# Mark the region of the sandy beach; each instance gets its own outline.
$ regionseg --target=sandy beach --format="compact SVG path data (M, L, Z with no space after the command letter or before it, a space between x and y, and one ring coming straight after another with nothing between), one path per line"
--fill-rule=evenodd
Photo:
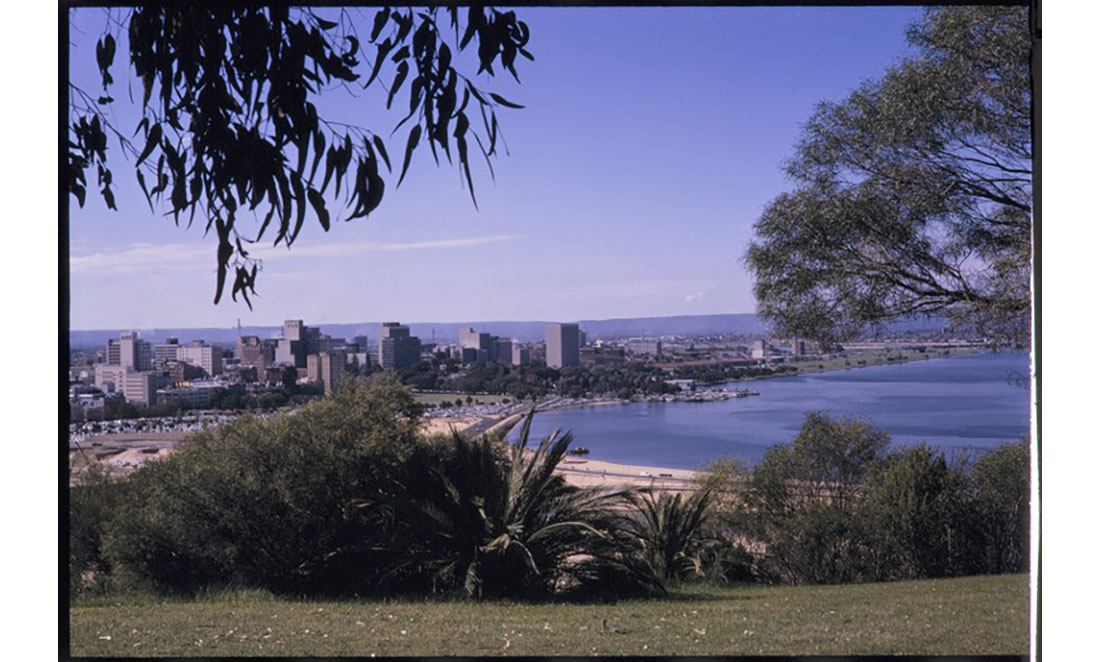
M452 426L458 431L461 432L467 428L480 422L483 417L479 416L463 416L461 417L445 417L429 418L425 419L420 429L422 434L426 436L432 436L442 434L449 434Z
M694 480L698 472L692 470L665 468L642 465L630 465L583 458L568 457L559 465L558 470L569 483L579 486L594 486L609 487L627 485L638 487L650 487L667 491L690 489L694 488Z

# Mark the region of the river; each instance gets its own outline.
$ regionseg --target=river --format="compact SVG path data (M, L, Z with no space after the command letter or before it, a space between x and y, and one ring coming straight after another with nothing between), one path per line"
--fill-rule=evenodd
M587 446L591 459L674 468L696 469L717 457L732 455L756 463L770 445L793 441L807 411L823 410L834 416L857 416L890 433L893 445L927 443L951 453L962 450L977 453L1024 436L1029 430L1028 352L992 352L795 376L734 382L719 388L750 389L761 395L708 403L639 403L582 407L536 414L532 425L532 443L557 427L574 432L574 446Z

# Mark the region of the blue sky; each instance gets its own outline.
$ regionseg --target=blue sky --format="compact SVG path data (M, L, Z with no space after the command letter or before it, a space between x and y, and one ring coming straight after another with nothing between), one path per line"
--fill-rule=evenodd
M756 218L769 200L790 187L780 170L816 102L839 99L907 54L904 27L920 16L920 8L528 8L517 12L531 26L534 62L520 61L521 85L501 76L485 84L527 108L499 112L510 155L495 161L496 180L475 160L474 179L480 210L475 210L455 168L435 165L427 151L419 151L400 190L391 179L382 206L367 219L335 224L327 235L315 223L306 228L292 249L267 249L253 310L227 299L213 306L215 241L203 237L200 220L189 231L148 210L129 166L119 159L114 166L119 212L111 211L92 193L84 209L71 206L71 326L76 329L217 326L278 323L291 316L314 324L374 320L430 321L576 319L751 312L756 308L742 260ZM72 80L95 90L94 43L104 26L103 10L85 9L74 12ZM353 99L336 92L322 107L334 117L381 128L385 136L395 123L370 96ZM135 127L138 114L126 104L127 71L116 63L116 119L122 127ZM387 142L391 155L400 154L404 130Z

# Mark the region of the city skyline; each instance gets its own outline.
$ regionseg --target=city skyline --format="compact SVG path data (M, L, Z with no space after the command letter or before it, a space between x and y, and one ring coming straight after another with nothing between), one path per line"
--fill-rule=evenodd
M751 284L740 260L762 206L789 187L778 166L792 152L800 127L820 100L840 100L863 81L876 77L906 52L903 29L920 15L920 8L743 8L521 9L520 14L531 25L534 60L518 68L522 85L498 75L489 86L525 108L499 114L510 155L495 162L496 183L482 163L474 165L474 180L480 210L475 210L454 169L418 153L400 190L391 178L383 205L369 218L334 226L329 237L308 222L292 250L257 246L254 253L265 260L252 312L242 302L213 305L215 245L197 228L184 230L150 212L125 162L114 163L119 212L106 211L97 195L70 210L71 329L232 326L276 325L293 316L328 324L383 317L413 320L570 320L754 312ZM77 56L92 47L102 13L75 9L71 72L74 82L95 85L94 61ZM386 136L395 122L380 114L373 120ZM117 109L120 126L133 126L124 104ZM399 153L397 136L388 141L390 154ZM335 115L353 107L333 101Z

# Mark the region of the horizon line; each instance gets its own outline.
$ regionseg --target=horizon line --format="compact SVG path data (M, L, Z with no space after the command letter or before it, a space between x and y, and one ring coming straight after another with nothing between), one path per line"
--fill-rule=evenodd
M445 324L484 324L507 323L521 324L528 323L574 323L676 318L691 318L742 315L758 315L754 312L733 312L731 313L707 313L680 315L650 315L633 317L585 318L572 320L552 319L518 320L498 319L494 320L424 321L399 322L404 325ZM125 326L102 328L68 328L69 333L78 332L91 332L172 329L234 329L237 325L221 326L216 325L198 326L181 326L161 325L163 326L141 327ZM338 322L321 322L310 324L303 318L292 318L287 319L301 319L309 326L371 324L380 324L386 321L396 320ZM241 328L250 327L281 327L283 322L272 324L241 324Z

